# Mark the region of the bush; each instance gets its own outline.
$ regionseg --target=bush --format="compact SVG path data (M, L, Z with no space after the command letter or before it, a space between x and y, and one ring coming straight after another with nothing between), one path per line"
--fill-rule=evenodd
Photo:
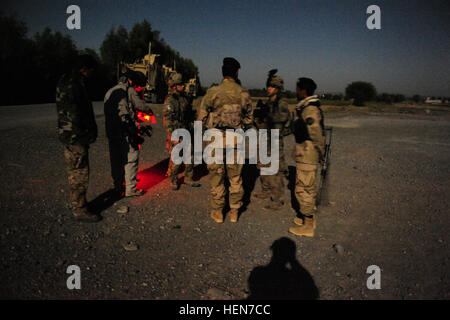
M416 95L413 96L412 99L415 103L418 103L422 101L422 100L421 96L416 94Z
M401 94L394 94L382 93L381 95L377 96L377 101L389 104L393 103L397 103L402 102L406 100L405 96Z
M347 99L354 99L353 104L357 106L363 106L365 102L375 99L377 93L375 87L371 83L358 81L359 82L353 82L347 86L345 91Z

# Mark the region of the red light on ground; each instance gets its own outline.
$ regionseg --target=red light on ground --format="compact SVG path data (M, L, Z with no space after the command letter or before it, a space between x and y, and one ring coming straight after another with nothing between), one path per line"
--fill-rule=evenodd
M149 168L139 171L137 176L139 180L138 184L138 188L142 189L147 191L167 178L165 174L167 170L168 160L164 160Z

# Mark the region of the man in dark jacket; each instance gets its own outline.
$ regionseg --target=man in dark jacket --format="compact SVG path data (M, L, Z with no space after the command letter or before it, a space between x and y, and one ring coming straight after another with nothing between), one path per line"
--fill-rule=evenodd
M138 167L139 151L139 145L144 141L139 135L137 120L136 110L147 113L153 113L150 108L138 95L134 88L134 85L140 85L141 78L139 73L135 71L129 70L119 79L119 83L108 91L104 98L104 107L106 134L109 141L109 145L111 169L111 173L114 183L114 187L119 194L122 194L124 180L125 182L125 197L140 196L144 194L143 190L138 190L136 187Z
M88 155L89 145L95 141L97 137L97 128L92 105L87 93L85 85L85 78L89 77L97 66L97 62L92 56L86 55L81 55L77 58L71 71L63 75L59 81L56 88L56 103L58 115L58 132L59 140L64 144L65 148L64 152L69 181L71 208L76 219L85 222L96 222L102 219L101 217L90 212L87 208L86 194L89 180L89 160Z

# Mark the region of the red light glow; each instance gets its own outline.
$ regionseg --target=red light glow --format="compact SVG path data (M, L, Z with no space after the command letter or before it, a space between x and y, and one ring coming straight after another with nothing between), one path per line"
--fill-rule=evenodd
M149 120L152 124L156 124L156 119L154 115L152 113L151 115L141 112L138 111L137 114L138 120L141 122L149 122Z

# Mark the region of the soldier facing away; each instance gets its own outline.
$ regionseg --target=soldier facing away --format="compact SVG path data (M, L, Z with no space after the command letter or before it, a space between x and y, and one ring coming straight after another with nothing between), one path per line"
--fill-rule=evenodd
M201 103L198 119L209 129L214 128L220 130L223 136L223 146L226 146L225 129L243 129L253 123L253 110L249 93L239 84L238 73L240 66L239 62L233 58L228 57L223 59L222 73L224 78L221 84L212 87L208 90ZM223 210L225 206L226 189L225 188L225 178L227 177L229 181L229 205L231 209L229 213L231 222L237 222L239 210L242 206L242 200L244 193L241 176L243 164L238 164L236 160L236 144L234 149L235 161L228 163L225 154L225 148L215 150L222 153L224 159L223 164L218 163L208 164L208 169L210 173L211 195L211 200L212 210L210 215L213 220L218 223L223 223Z
M164 126L167 132L166 145L166 149L169 155L169 165L167 173L173 190L178 190L179 186L178 175L182 168L182 164L174 164L171 157L173 147L179 142L171 140L173 130L182 128L187 130L191 133L191 137L193 137L193 113L192 106L184 92L184 85L182 81L182 75L178 73L175 73L170 76L168 83L169 89L169 94L165 102L165 107L163 111L163 116ZM184 183L193 187L200 187L200 184L193 181L193 171L194 167L192 154L191 156L191 163L185 165L185 172Z
M296 169L297 174L296 178L295 195L300 205L301 217L294 218L294 222L299 227L293 227L288 230L292 233L301 236L313 237L316 226L316 178L318 163L323 161L325 147L324 124L323 112L320 107L320 101L314 93L317 87L316 83L310 78L298 78L296 91L299 102L296 107L297 118L294 124L294 132L296 143L295 155Z
M140 74L135 71L129 70L119 79L119 83L107 92L104 99L105 127L109 145L111 172L116 192L120 195L125 192L125 197L142 196L144 191L136 188L139 156L139 145L144 141L139 135L137 120L136 110L148 113L153 113L149 106L139 97L133 86L140 82ZM125 181L125 190L123 187Z
M85 86L85 78L89 77L97 66L97 62L92 56L86 55L79 55L71 71L63 75L58 82L56 89L56 102L58 117L58 133L59 139L64 145L64 153L69 182L71 208L74 216L77 220L85 222L96 222L102 219L101 217L89 211L87 207L86 193L89 185L89 145L95 142L98 132L92 105Z
M267 149L269 153L271 149L270 144L270 129L279 129L279 171L274 175L261 175L260 177L262 192L254 196L261 199L269 199L272 201L263 208L269 210L279 210L283 208L284 204L284 175L286 174L287 168L284 156L284 149L283 136L290 132L288 131L291 121L291 114L289 110L287 101L282 96L282 91L284 88L284 83L282 78L275 75L278 70L274 69L269 72L266 84L268 99L267 103L258 102L257 106L254 112L255 123L258 129L268 129L267 142ZM271 164L264 165L258 162L258 169Z

